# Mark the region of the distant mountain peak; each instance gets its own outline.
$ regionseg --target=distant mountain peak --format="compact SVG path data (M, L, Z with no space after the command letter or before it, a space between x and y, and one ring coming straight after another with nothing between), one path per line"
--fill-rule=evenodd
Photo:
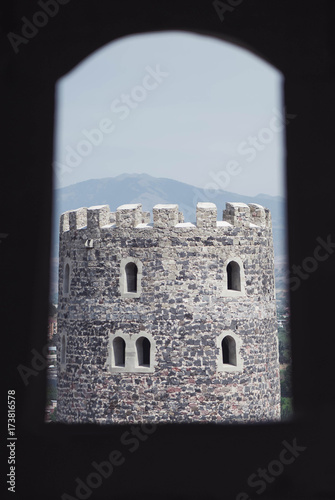
M115 177L111 177L107 179L123 180L129 178L148 178L153 178L153 177L145 173L124 173Z

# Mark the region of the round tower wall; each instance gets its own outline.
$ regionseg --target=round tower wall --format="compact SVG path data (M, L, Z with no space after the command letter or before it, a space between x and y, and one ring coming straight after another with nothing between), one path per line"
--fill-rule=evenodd
M197 223L181 223L177 205L156 205L153 210L153 225L140 205L123 205L111 214L108 206L85 208L63 214L61 218L60 245L58 328L60 341L58 360L58 417L60 421L114 423L143 422L244 422L276 420L280 418L280 388L274 278L274 262L270 213L261 206L227 203L222 222L217 220L216 207L212 203L197 204ZM131 277L129 269L137 271Z

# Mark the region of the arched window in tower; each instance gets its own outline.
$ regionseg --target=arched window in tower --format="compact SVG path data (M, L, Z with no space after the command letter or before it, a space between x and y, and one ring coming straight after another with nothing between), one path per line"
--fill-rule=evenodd
M143 266L141 261L136 257L127 257L121 259L120 266L120 293L121 297L130 298L137 298L141 296L142 289L141 288L142 274L142 270Z
M64 293L67 294L69 293L70 283L70 267L68 263L65 265L64 276Z
M143 337L140 337L136 342L137 362L138 366L150 367L150 354L151 346L150 342L147 338Z
M113 341L113 346L114 362L114 366L123 367L125 366L125 343L124 339L120 337L116 337Z
M136 293L137 291L137 279L138 269L135 263L131 262L130 262L125 266L126 278L126 282L127 292L131 292Z
M223 364L229 364L235 366L236 366L237 362L236 361L236 344L235 339L228 335L223 338L223 339L221 343L222 355L222 360Z
M240 271L240 267L238 263L234 261L230 261L227 266L227 288L228 290L232 290L241 291L241 282Z
M63 335L61 341L61 347L60 360L62 365L64 365L66 360L66 342L65 335Z

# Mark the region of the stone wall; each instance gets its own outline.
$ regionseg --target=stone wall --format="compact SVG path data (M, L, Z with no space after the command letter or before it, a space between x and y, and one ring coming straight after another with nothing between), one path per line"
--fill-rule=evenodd
M108 206L85 208L63 214L60 223L60 253L58 322L59 338L66 337L66 357L63 365L58 358L58 417L60 421L71 422L125 423L134 422L247 422L277 420L280 416L280 389L274 279L274 261L270 212L261 206L227 202L222 221L216 221L216 206L211 203L198 203L196 223L184 223L177 205L156 205L153 210L153 225L140 204L122 205L111 215ZM152 342L150 367L129 368L133 362L135 341L143 335ZM140 286L135 294L122 294L124 262L134 261L140 269ZM119 368L113 364L113 339L118 336L124 338L129 363ZM221 340L226 334L236 342L237 363L222 363ZM241 290L228 290L227 267L230 260L240 265ZM70 289L68 295L63 293L65 263L70 265Z

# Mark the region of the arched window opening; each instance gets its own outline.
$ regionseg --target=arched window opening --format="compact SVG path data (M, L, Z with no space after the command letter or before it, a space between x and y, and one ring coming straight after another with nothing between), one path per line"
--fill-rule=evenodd
M150 367L150 352L151 346L150 342L147 338L143 337L140 337L136 342L137 357L138 365L139 366L143 366Z
M69 293L69 289L70 275L70 267L68 263L67 263L65 267L64 276L64 293Z
M138 269L135 263L131 262L129 262L125 267L126 276L126 280L127 292L131 292L136 293L137 291L137 277Z
M66 343L65 336L62 336L61 343L61 364L65 364L66 354Z
M125 365L125 340L120 337L118 337L114 339L113 343L114 363L115 366L124 367Z
M230 336L225 336L227 337L224 337L221 344L222 348L222 360L223 364L229 364L235 366L237 365L236 358L236 343L234 339Z
M232 290L241 291L241 290L240 267L238 263L234 261L232 261L228 263L227 268L227 286L228 290Z

